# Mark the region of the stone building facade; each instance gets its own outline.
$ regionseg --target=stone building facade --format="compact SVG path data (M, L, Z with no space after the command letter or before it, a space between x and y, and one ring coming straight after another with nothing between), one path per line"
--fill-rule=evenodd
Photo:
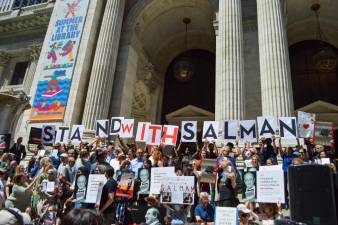
M32 120L32 112L41 74L44 69L45 56L50 52L49 42L58 19L57 1L45 0L0 0L0 133L11 133L13 137L24 136L26 141L30 127L40 127L44 124L69 125L84 124L88 132L95 128L95 120L118 116L130 117L141 121L178 123L183 119L213 120L234 119L253 119L259 115L292 116L298 110L317 113L320 119L338 122L338 75L336 65L333 65L330 71L318 71L313 68L310 53L315 55L322 49L337 53L338 41L338 22L334 14L338 9L338 1L328 0L184 0L89 0L87 6L73 70L63 118L55 120ZM185 96L178 96L183 102L179 107L174 106L164 113L163 106L168 82L165 77L171 75L168 70L177 57L183 53L192 50L199 50L210 53L214 57L213 74L205 74L215 80L215 86L198 89L187 89L187 92L196 92L195 98L210 92L214 98L210 100L214 108L210 110L183 100ZM318 21L312 8L315 3L320 5ZM191 21L186 31L182 22L185 17ZM67 0L72 4L84 4L84 0ZM325 40L318 36L318 29L325 35ZM312 82L320 76L320 86L318 82ZM311 60L306 62L301 61L306 57ZM331 58L333 64L338 63ZM317 49L316 44L321 43Z

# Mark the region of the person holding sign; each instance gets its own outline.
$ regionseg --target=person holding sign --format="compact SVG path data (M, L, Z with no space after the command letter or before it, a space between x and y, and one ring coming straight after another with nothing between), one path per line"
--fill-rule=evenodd
M105 171L105 175L107 179L107 183L103 186L101 199L99 207L99 209L102 214L109 224L113 224L115 221L115 210L113 202L114 202L115 197L115 193L117 189L117 182L113 179L114 173L114 169L110 167Z
M272 139L262 137L260 141L259 140L260 150L260 154L262 154L263 158L263 162L260 163L263 165L265 165L268 158L273 159L274 163L277 164L277 148L275 144L275 136L272 136Z
M237 205L238 201L236 197L236 189L237 185L236 180L237 174L230 160L225 160L223 161L222 162L221 169L219 174L218 183L219 198L218 206L230 207L234 207Z

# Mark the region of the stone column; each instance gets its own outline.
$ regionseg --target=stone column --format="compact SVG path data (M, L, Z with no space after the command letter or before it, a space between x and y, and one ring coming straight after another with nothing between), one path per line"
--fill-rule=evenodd
M26 76L23 84L24 84L23 88L25 93L28 95L30 94L30 91L34 77L36 69L40 54L41 49L41 45L30 46L29 53L30 63L28 72Z
M262 115L281 116L289 116L293 114L293 108L292 87L291 78L289 57L286 30L284 24L284 15L282 9L282 0L257 0L258 29L259 45L260 70L261 78L262 106Z
M5 80L7 76L5 76L4 72L7 65L11 57L10 56L8 53L1 51L0 52L0 86L2 86L3 85Z
M111 95L112 90L117 56L122 25L123 15L125 4L125 0L107 0L96 48L87 95L84 110L82 123L85 125L86 129L94 130L95 126L95 121L98 119L107 119L109 111Z
M216 108L216 120L231 119L243 119L245 115L244 82L244 74L243 41L242 21L241 0L223 0L219 2L219 11L218 15L219 21L219 27L218 36L216 39L216 61L219 65L219 67L216 66L216 100L215 104Z

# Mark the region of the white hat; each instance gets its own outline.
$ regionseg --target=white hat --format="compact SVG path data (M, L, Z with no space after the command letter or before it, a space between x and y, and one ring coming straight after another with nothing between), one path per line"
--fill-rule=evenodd
M237 207L238 211L245 213L250 213L251 211L251 210L247 208L244 204L239 204Z
M68 157L68 154L67 153L63 153L59 156L62 157Z

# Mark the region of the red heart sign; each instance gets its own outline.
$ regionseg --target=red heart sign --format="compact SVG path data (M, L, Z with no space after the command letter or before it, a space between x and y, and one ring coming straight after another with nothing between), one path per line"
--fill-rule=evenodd
M306 129L308 129L310 125L308 124L303 124L303 127Z

